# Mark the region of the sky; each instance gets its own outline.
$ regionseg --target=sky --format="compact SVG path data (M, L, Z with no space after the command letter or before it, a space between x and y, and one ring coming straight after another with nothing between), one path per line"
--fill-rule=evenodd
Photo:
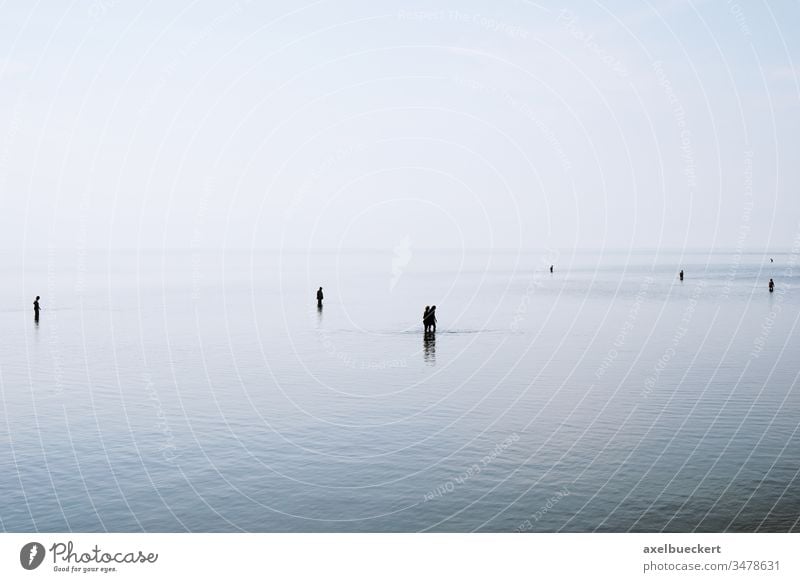
M391 249L406 243L418 248L503 249L789 249L800 236L800 3L745 1L495 2L430 0L425 2L324 1L152 2L93 0L34 2L11 0L0 7L0 245L9 252L38 248L81 249Z

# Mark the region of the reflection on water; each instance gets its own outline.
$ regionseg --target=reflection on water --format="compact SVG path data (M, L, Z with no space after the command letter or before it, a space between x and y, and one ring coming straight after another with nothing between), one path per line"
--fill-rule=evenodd
M423 345L424 361L430 365L435 365L436 361L436 334L433 332L423 333Z

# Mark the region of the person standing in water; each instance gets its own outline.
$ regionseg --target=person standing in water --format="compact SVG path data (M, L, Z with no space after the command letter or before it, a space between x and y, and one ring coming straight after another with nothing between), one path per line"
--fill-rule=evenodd
M770 278L768 286L769 287L769 291L770 293L774 292L774 282L772 278Z
M40 310L39 299L40 301L40 296L36 296L36 297L33 303L34 311L35 322L39 321Z
M680 281L683 281L684 279L684 272L682 269L679 273L679 277Z
M424 312L423 315L423 319L424 333L428 334L430 325L429 321L429 318L430 306L425 306Z
M550 273L552 274L554 270L554 266L552 265L551 264L549 271L550 269Z
M431 333L436 333L436 326L437 320L435 312L436 310L436 305L432 305L428 313L428 317L430 328Z
M317 307L320 308L322 307L322 302L324 297L323 293L323 289L324 288L320 287L317 292L316 295L317 303Z

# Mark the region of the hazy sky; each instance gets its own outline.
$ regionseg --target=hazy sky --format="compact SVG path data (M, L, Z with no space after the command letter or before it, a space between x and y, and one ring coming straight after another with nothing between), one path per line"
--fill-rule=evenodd
M11 250L35 247L81 248L360 247L391 249L407 239L415 248L434 247L672 247L788 248L800 232L800 6L799 2L687 1L566 2L374 1L162 2L95 0L36 2L11 0L0 7L0 244Z

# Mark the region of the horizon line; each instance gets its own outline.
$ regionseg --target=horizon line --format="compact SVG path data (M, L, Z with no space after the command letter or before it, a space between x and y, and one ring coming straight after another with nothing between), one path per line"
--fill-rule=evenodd
M4 248L1 252L12 254L31 252L90 252L94 253L105 252L141 252L145 253L164 252L276 252L299 253L337 253L341 252L352 253L364 252L387 253L395 252L394 247L347 247L334 249L321 247L245 247L241 246L221 247L199 247L185 246L163 247L148 246L140 247L78 247L33 246L19 249ZM550 251L569 252L599 252L630 253L653 252L675 253L738 252L745 254L768 253L780 254L793 252L791 247L770 249L761 247L742 248L723 246L701 247L565 247L541 247L413 247L416 251L423 252L533 253Z

